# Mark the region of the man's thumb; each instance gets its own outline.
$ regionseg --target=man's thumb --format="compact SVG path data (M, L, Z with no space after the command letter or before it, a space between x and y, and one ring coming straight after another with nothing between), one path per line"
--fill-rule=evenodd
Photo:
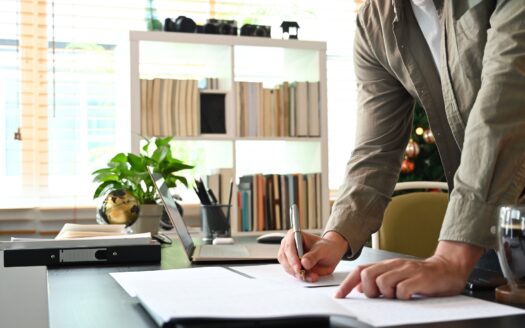
M305 270L309 270L313 268L321 259L322 255L322 253L319 248L314 246L308 253L304 254L302 258L301 259L301 263L303 267Z

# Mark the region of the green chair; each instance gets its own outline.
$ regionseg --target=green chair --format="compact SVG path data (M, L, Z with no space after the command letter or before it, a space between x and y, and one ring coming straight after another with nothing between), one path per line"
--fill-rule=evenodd
M438 242L439 234L448 202L448 193L439 191L416 191L394 196L385 211L382 225L378 232L372 235L372 247L389 251L421 257L428 257L433 254ZM402 182L397 184L393 191L431 189L448 190L447 184L443 182L433 182L419 181L417 182Z

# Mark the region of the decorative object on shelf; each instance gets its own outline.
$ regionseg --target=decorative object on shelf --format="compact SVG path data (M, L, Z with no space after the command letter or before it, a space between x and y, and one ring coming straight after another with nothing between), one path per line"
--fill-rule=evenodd
M168 188L174 188L179 182L187 187L187 178L174 174L179 171L193 168L193 166L185 163L178 159L174 158L171 150L170 143L172 137L147 139L139 155L131 153L120 153L116 155L108 162L107 167L94 171L94 181L100 183L92 198L97 198L113 191L118 190L122 190L134 197L139 205L144 207L144 204L153 204L161 209L162 205L158 205L156 192L147 170L147 166L153 167L154 171L161 173ZM126 196L126 199L132 199Z
M117 189L109 192L100 206L97 211L97 222L108 224L124 224L128 226L132 225L139 218L140 208L137 198L128 191L123 189Z
M221 20L209 18L211 19L207 19L207 23L202 26L198 25L196 31L198 33L211 34L234 35L238 35L237 21L233 20Z
M162 24L156 15L156 10L153 3L153 0L147 0L146 15L147 30L150 31L161 31L162 29Z
M401 168L401 172L405 174L414 172L415 167L415 163L407 158L405 158L402 162Z
M417 142L416 142L412 139L410 139L408 143L405 151L405 155L409 158L416 158L420 151L420 148Z
M298 39L298 30L300 26L299 26L297 22L293 21L283 21L280 26L282 29L282 39Z
M241 28L240 31L240 35L243 36L250 36L265 37L270 38L271 36L271 26L263 25L248 24L244 24Z
M426 129L423 133L423 137L424 141L428 144L433 144L435 143L435 139L433 134L431 130L430 129Z
M164 31L177 32L190 33L194 33L196 30L197 25L196 24L192 19L185 16L178 16L174 21L170 18L166 18L165 20L164 27Z

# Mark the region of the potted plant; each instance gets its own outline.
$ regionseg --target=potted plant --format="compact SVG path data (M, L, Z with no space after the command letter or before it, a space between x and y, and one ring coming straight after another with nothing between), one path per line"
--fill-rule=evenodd
M126 192L132 195L140 205L140 216L146 215L150 213L158 218L162 215L162 206L157 205L157 199L155 186L148 173L147 166L151 166L155 172L161 173L168 188L174 188L179 182L188 187L187 178L176 174L179 171L193 168L193 166L173 157L170 145L171 137L148 139L143 147L140 154L127 153L120 153L116 155L107 163L107 167L94 171L94 181L99 183L93 196L94 199L116 190Z

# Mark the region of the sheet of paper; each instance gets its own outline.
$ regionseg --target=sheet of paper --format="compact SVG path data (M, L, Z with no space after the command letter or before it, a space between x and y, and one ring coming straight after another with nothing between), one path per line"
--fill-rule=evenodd
M521 314L525 314L525 310L464 296L440 298L424 298L408 301L366 298L363 294L353 291L346 299L334 299L337 287L304 288L301 284L292 283L285 279L256 279L248 278L228 269L219 267L202 267L185 269L119 273L111 274L130 295L136 295L142 304L159 324L173 318L260 318L311 315L336 315L354 318L371 325L379 327L448 321ZM264 272L277 270L274 268L260 269Z
M109 224L105 225L99 224L78 224L66 223L62 228L59 233L54 239L64 239L77 238L90 237L109 236L122 235L126 235L125 225L121 224Z
M245 266L234 266L230 268L238 272L242 273L259 280L270 281L306 287L315 287L339 285L352 270L356 265L355 263L347 261L341 261L334 271L332 275L320 277L320 279L316 282L307 282L297 279L285 272L280 264L253 265Z
M230 278L232 274L237 276L239 275L220 267L202 267L204 268L180 269L146 271L122 272L109 273L131 297L136 297L136 287L147 285L153 281L168 285L172 284L176 280L190 281L194 277L204 276L205 274L217 281ZM192 284L196 284L196 280L193 280Z
M168 321L172 318L268 318L298 316L327 315L342 315L349 316L350 312L334 302L332 298L325 295L310 293L307 289L294 287L272 282L259 281L245 277L224 268L212 267L204 268L171 270L171 279L164 279L152 272L145 273L149 279L135 279L133 289L140 301L149 312L162 323Z
M333 299L336 303L355 314L357 319L373 326L380 327L450 321L492 317L520 314L525 314L525 310L513 307L461 295L452 297L424 298L423 297L407 301L401 300L394 300L382 298L371 299L366 297L365 295L354 290L344 299ZM320 288L312 289L312 293L317 293L333 297L337 291L337 287Z

